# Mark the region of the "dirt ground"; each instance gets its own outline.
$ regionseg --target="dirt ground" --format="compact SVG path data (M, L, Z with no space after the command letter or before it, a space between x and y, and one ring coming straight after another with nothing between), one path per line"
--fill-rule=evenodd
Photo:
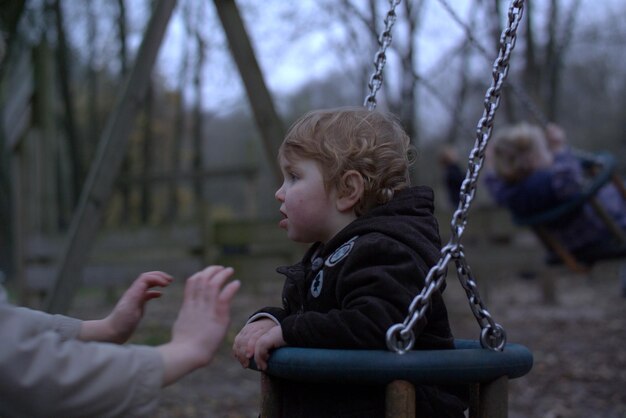
M626 298L621 296L615 263L597 267L590 276L571 274L562 269L547 269L542 265L541 254L532 244L513 249L509 246L482 247L478 245L473 251L468 250L468 260L479 285L482 297L495 320L506 328L509 342L520 343L530 348L534 355L534 367L528 375L510 382L509 418L626 418ZM277 303L282 283L269 266L259 266L256 277L270 277L266 280L244 278L244 285L234 304L232 328L218 356L208 368L194 373L164 391L158 418L183 417L215 417L224 418L257 417L260 387L258 373L242 369L229 352L234 336L249 314L259 307ZM133 342L155 344L166 340L180 301L180 286L173 286L161 300L151 304ZM476 339L479 334L479 328L470 311L465 294L455 277L454 271L450 268L446 298L455 337ZM95 302L93 297L78 299L72 314L83 318L96 317L107 312L110 307L103 302ZM545 277L553 278L557 297L556 304L546 304L543 299L542 284Z

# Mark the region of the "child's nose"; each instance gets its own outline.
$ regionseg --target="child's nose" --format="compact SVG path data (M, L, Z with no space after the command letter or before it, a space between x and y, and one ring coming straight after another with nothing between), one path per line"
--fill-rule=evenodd
M275 193L275 197L277 200L282 202L284 199L284 195L283 186L281 186Z

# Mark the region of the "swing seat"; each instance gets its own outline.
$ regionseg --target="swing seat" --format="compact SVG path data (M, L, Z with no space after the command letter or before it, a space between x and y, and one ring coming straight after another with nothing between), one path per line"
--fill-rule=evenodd
M587 273L596 262L626 257L626 235L619 226L606 211L596 197L599 190L612 181L625 200L626 198L626 188L623 181L616 173L616 165L615 158L607 152L595 155L579 154L578 157L584 170L592 178L578 195L558 206L542 212L526 217L512 217L516 225L532 228L548 251L546 262L550 265L563 264L574 272ZM551 231L550 225L565 217L569 216L580 210L586 203L590 203L612 234L613 239L594 247L573 252L567 249L563 243L559 241Z
M276 394L280 389L280 380L318 382L331 381L335 383L387 385L387 417L414 417L414 403L413 384L467 384L470 390L470 417L481 418L485 417L500 418L506 417L508 406L508 380L523 376L529 372L533 363L532 353L523 345L508 343L501 352L482 348L479 341L457 339L453 350L414 350L401 355L390 351L376 350L340 350L285 347L275 350L270 357L267 370L262 375L262 418L269 418L279 416ZM253 363L250 368L257 369Z

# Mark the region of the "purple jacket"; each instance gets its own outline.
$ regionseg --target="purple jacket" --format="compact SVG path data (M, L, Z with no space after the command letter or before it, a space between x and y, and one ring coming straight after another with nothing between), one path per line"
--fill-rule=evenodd
M511 183L502 180L493 172L487 173L485 181L487 188L494 199L498 204L509 209L515 217L526 217L558 206L580 194L584 183L584 176L578 159L569 150L555 155L554 163L549 168L538 170L522 181ZM581 210L561 219L548 227L556 234L558 239L571 251L583 250L595 244L605 241L610 237L610 233L590 204L585 204ZM610 214L625 231L626 229L626 203L616 188L612 185L607 185L599 191L597 197Z

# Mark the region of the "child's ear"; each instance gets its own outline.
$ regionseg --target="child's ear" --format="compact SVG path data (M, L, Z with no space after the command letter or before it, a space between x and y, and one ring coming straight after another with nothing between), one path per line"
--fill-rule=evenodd
M342 175L337 199L337 209L341 212L347 211L353 209L356 204L360 201L363 196L364 190L364 180L361 174L354 170L349 170Z

